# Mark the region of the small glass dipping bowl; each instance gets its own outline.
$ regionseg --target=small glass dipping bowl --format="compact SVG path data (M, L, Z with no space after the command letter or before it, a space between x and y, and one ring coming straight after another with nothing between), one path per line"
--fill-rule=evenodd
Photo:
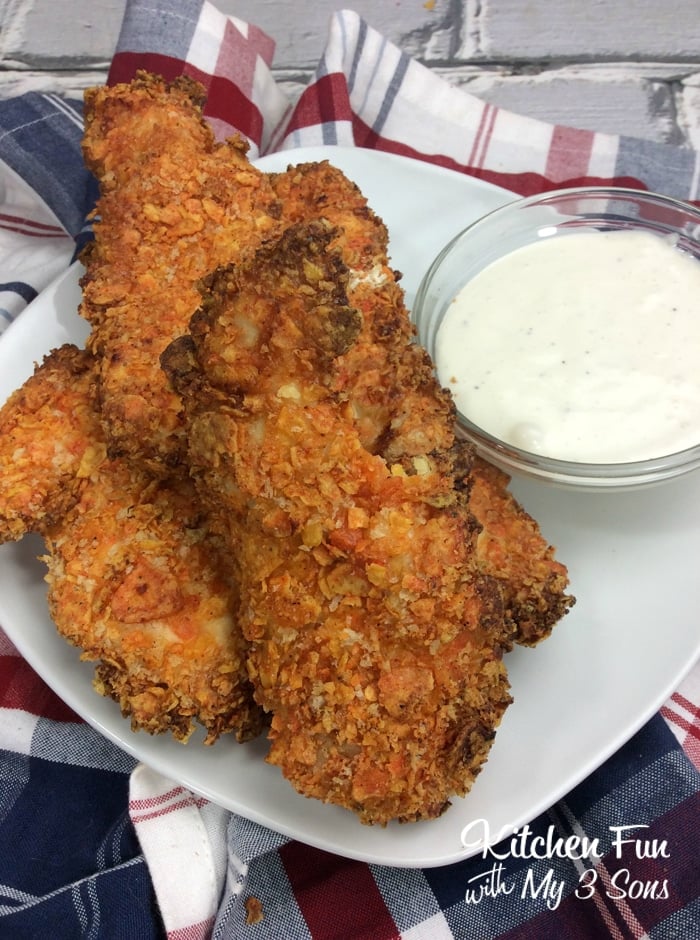
M664 237L678 248L700 260L700 210L675 199L652 193L615 187L586 187L556 191L513 201L481 218L457 235L436 257L419 286L412 314L419 340L435 361L437 336L448 308L463 286L490 264L519 248L532 244L543 238L560 238L585 231L643 231ZM649 459L610 463L579 462L533 453L498 438L473 422L469 415L458 412L458 433L474 444L478 453L510 474L527 476L564 486L598 491L623 489L660 483L700 467L700 417L698 413L698 443L677 452ZM438 376L443 385L450 386L445 376ZM698 314L700 318L700 299L698 295Z

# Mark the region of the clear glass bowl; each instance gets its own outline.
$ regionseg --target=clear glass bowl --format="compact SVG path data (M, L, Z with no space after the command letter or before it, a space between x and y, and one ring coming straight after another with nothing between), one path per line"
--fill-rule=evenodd
M612 187L586 187L556 191L513 201L481 218L457 235L436 257L421 282L412 311L419 339L434 360L437 334L450 303L463 286L489 264L517 249L537 241L545 234L549 237L562 237L585 230L640 230L668 237L680 248L700 259L700 209L669 197L637 190ZM700 414L698 418L698 445L654 459L615 463L583 463L539 455L502 441L471 421L469 415L458 413L458 432L472 442L483 457L510 473L530 476L561 485L585 489L614 490L658 483L700 467Z

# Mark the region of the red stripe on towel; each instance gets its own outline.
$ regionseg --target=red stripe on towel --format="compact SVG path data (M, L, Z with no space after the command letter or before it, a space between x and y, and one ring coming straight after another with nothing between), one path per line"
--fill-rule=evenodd
M237 128L252 140L260 141L262 132L262 118L258 109L230 79L214 74L209 74L182 60L165 55L122 52L115 55L109 72L108 81L110 85L131 81L140 68L160 76L168 83L181 76L185 75L201 83L206 88L207 98L204 109L204 114Z
M290 842L280 848L279 852L298 905L314 940L338 940L343 937L351 937L355 940L398 940L400 933L386 906L368 866L363 863L343 858L297 842Z
M589 171L590 161L595 135L592 131L560 126L555 126L553 130L545 170L545 177L555 183L577 177L585 178Z
M19 709L47 719L66 722L78 722L82 721L40 678L20 656L4 655L0 657L0 707Z

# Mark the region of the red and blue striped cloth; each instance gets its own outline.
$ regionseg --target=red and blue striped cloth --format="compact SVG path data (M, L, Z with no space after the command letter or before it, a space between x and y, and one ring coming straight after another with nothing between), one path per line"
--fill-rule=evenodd
M289 839L226 811L134 761L71 712L35 674L0 630L0 940L40 937L196 940L251 937L266 940L428 940L655 938L664 940L700 937L700 870L697 863L700 828L700 672L697 665L656 716L582 784L530 824L529 839L599 839L601 862L588 868L573 852L522 858L509 840L489 853L443 868L416 870L372 865L335 856ZM252 156L305 145L334 144L372 148L425 160L527 194L568 185L604 182L647 188L696 202L700 199L700 154L688 149L552 125L501 110L453 87L410 58L351 11L336 12L330 19L327 44L313 78L297 101L290 104L271 75L274 42L253 25L226 16L203 0L129 0L109 80L127 80L141 67L171 78L186 72L208 87L207 116L220 138L236 129L250 139ZM97 192L81 160L82 104L53 95L30 94L0 101L0 332L68 263L91 232L84 221ZM616 844L615 833L631 820L645 826L642 858L633 841ZM259 899L264 917L256 924L246 923L248 899Z

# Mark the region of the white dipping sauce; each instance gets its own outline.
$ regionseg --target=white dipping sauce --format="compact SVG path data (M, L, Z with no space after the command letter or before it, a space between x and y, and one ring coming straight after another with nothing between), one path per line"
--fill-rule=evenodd
M447 311L437 335L435 360L440 380L452 390L459 411L484 430L520 448L546 456L580 462L624 462L663 456L700 443L700 262L661 237L644 232L610 231L550 237L516 250L486 267L459 292Z

